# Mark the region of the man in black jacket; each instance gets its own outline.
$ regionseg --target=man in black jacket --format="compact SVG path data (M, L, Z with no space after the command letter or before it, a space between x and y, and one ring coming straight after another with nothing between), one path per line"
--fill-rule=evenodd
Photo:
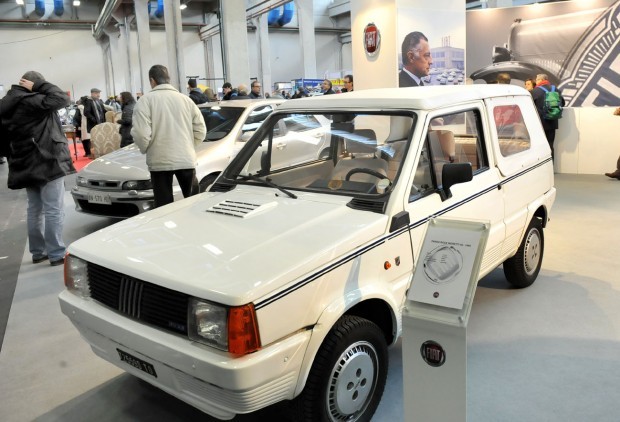
M196 105L201 104L209 102L209 98L205 95L201 89L197 87L197 82L195 78L190 78L188 82L189 96Z
M64 264L65 245L62 239L62 232L64 220L64 176L75 172L66 140L57 111L69 105L70 101L69 96L58 87L46 81L40 73L33 71L24 73L18 84L12 86L5 97L0 100L0 118L6 134L9 154L9 164L8 187L12 190L26 188L28 201L27 218L29 245L33 263L39 263L49 259L52 266Z
M100 98L101 92L98 88L91 88L91 97L86 97L86 100L84 104L84 117L86 117L87 123L87 132L90 134L94 126L105 122L105 116L106 108L103 102ZM82 144L85 152L85 156L91 156L91 139L82 139Z

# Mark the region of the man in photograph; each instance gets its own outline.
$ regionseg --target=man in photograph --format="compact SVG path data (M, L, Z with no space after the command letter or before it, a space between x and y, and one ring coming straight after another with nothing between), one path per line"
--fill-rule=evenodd
M399 87L412 87L424 85L422 78L429 75L432 62L432 58L429 43L427 37L420 32L416 31L408 34L404 39L402 43L402 56L403 68L399 73Z

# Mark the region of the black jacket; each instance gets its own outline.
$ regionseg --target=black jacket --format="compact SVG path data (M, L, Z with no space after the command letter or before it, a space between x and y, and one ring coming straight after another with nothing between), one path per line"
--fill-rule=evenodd
M133 111L136 101L130 101L122 106L122 114L121 119L117 121L120 125L119 132L121 135L121 142L120 146L123 147L134 143L132 135L131 137L132 121Z
M92 128L98 124L105 122L105 114L106 110L103 101L99 99L95 101L92 97L87 97L84 106L84 115L87 120L87 132L91 132ZM97 116L96 107L98 107L99 111L99 116Z
M189 96L193 101L196 104L202 104L208 102L209 102L209 98L198 88L195 88L191 90L190 89Z
M57 110L70 105L70 100L66 93L56 86L46 81L35 81L31 92L18 85L13 85L4 98L0 100L0 117L9 142L9 174L7 184L10 189L41 186L46 183L75 172L67 144L67 140L63 132Z

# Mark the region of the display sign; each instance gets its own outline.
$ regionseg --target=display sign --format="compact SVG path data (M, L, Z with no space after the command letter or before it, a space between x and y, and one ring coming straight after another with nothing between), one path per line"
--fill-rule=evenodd
M457 310L461 310L464 306L465 296L473 277L477 278L478 268L474 266L479 264L483 250L480 246L486 244L485 230L486 224L479 222L468 222L433 219L429 225L416 266L411 287L408 293L409 300Z

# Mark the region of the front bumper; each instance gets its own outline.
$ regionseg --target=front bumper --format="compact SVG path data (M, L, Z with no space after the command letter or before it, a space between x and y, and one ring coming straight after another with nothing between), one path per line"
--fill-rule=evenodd
M143 191L109 190L97 190L85 187L75 186L71 190L71 194L74 200L77 211L89 214L108 217L119 218L126 218L134 216L154 208L154 198L152 190ZM89 201L89 194L103 196L109 198L110 204L97 203Z
M191 341L184 337L164 332L125 317L89 299L82 299L68 291L63 291L59 297L62 312L69 318L97 355L111 363L201 410L219 419L232 419L236 414L249 413L283 400L293 398L305 352L311 336L311 331L302 331L246 356L237 357ZM120 360L118 349L154 366L157 378Z

